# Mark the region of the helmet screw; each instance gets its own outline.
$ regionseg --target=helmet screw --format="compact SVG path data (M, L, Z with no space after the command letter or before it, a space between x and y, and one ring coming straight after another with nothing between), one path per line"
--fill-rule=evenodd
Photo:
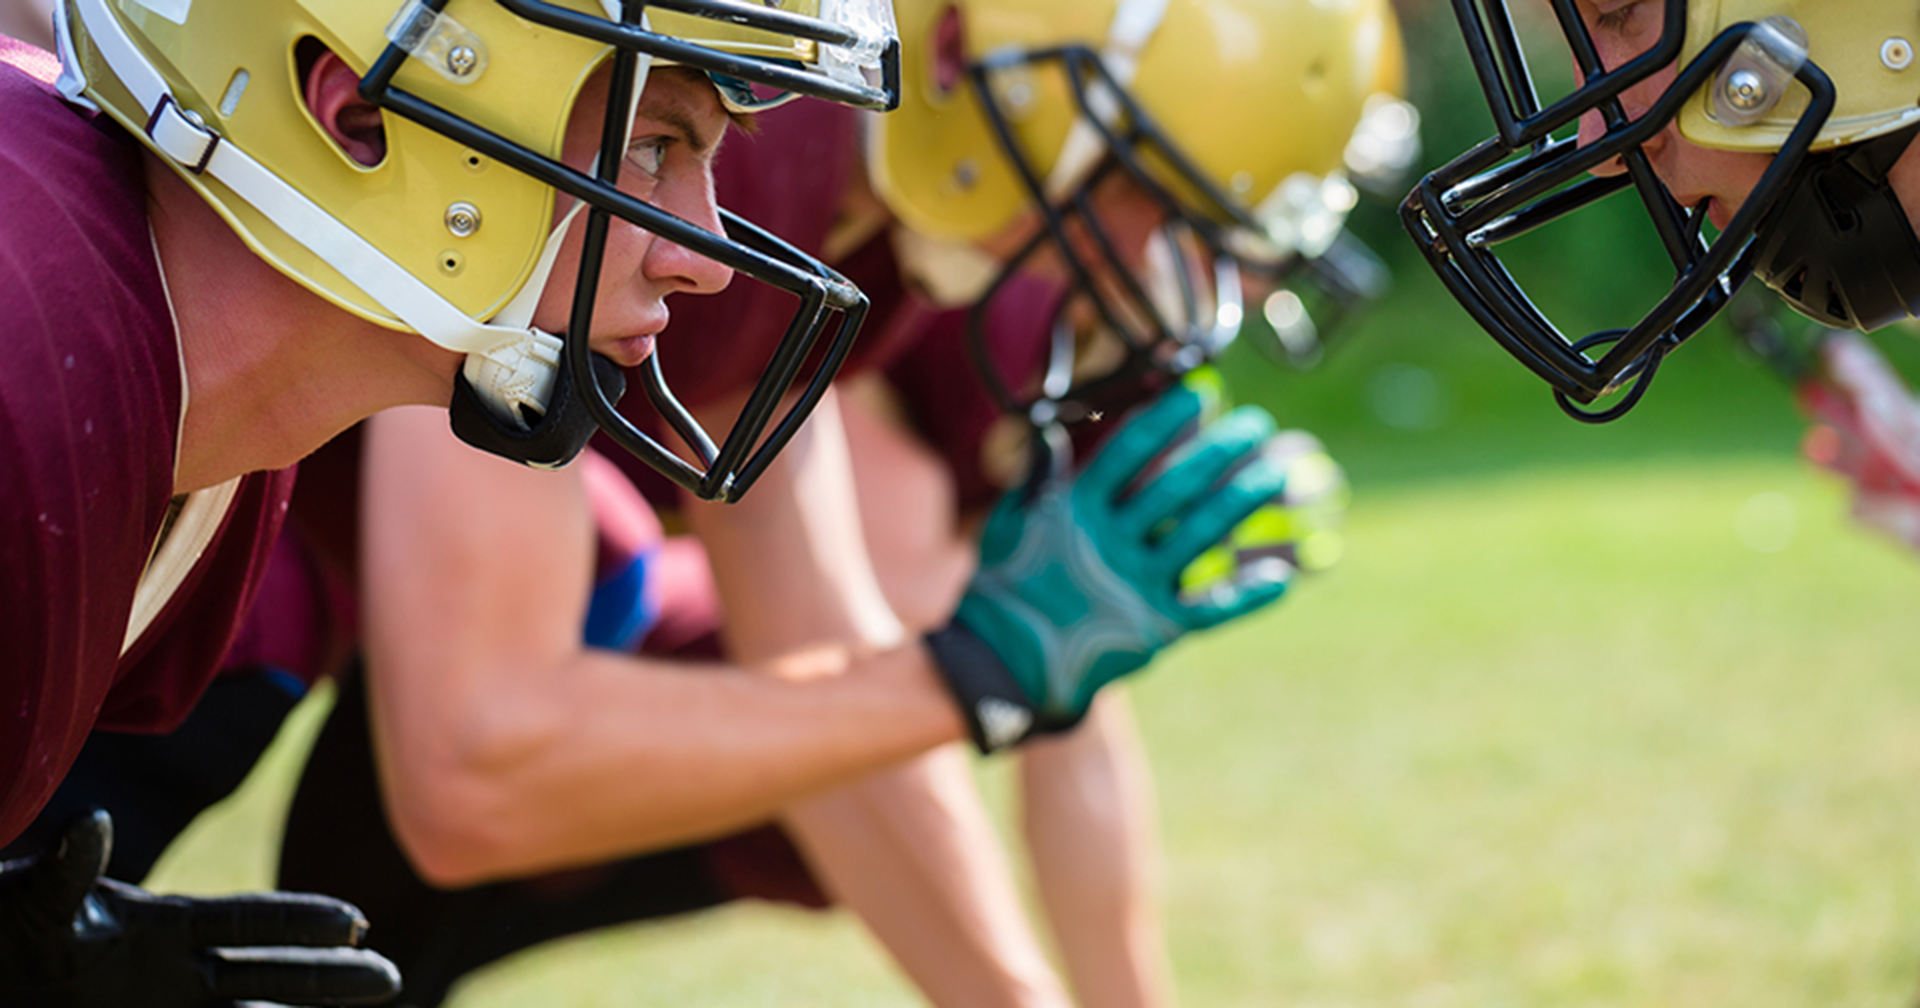
M1741 69L1728 76L1725 86L1725 93L1730 106L1742 111L1751 111L1759 108L1766 101L1767 93L1766 84L1760 75L1750 70Z
M953 180L960 190L971 190L978 180L979 169L977 164L971 158L962 160L954 167Z
M1899 37L1889 37L1881 46L1880 57L1884 66L1893 71L1904 71L1913 61L1913 48L1907 39Z
M481 215L476 206L466 202L455 202L448 207L444 219L448 230L456 237L462 238L469 237L477 231L481 222Z
M463 77L471 73L477 65L478 59L477 53L471 46L463 45L456 45L447 52L446 62L447 68L453 75Z

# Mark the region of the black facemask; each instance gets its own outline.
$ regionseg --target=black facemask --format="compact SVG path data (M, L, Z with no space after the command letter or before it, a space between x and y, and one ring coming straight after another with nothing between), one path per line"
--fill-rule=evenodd
M1401 220L1437 274L1482 328L1550 385L1564 410L1581 420L1600 421L1620 417L1637 402L1664 356L1707 324L1755 270L1760 254L1794 212L1786 198L1811 172L1809 152L1837 102L1832 80L1814 62L1796 61L1790 77L1809 99L1751 193L1718 236L1708 239L1706 206L1681 206L1656 174L1642 147L1670 128L1687 102L1715 83L1718 73L1751 45L1767 49L1766 26L1742 22L1707 40L1689 62L1679 62L1688 23L1686 0L1667 0L1660 39L1645 52L1614 68L1604 68L1574 0L1551 0L1554 12L1584 83L1555 102L1541 102L1507 0L1455 0L1454 6L1498 132L1424 178L1402 203ZM1639 198L1675 270L1671 289L1643 318L1628 327L1569 337L1536 305L1499 257L1499 246L1627 189ZM1672 66L1674 79L1637 118L1629 120L1619 95ZM1572 135L1583 115L1599 117L1605 131L1583 144ZM1613 406L1595 413L1577 407L1618 391L1624 393ZM1617 158L1625 170L1598 178L1590 174Z

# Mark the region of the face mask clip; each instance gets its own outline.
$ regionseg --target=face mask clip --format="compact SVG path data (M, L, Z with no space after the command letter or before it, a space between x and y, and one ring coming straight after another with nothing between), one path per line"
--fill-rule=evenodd
M1711 90L1711 101L1714 119L1722 124L1735 127L1747 127L1762 121L1786 94L1795 75L1808 59L1808 40L1804 29L1792 18L1776 15L1760 21L1718 72Z
M487 47L479 36L451 17L418 0L409 0L385 28L385 38L445 79L457 85L466 85L478 80L488 65Z

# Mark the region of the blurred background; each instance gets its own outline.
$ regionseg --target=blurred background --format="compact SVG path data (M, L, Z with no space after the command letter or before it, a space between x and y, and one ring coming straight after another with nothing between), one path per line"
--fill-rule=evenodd
M1313 370L1277 368L1243 339L1224 368L1236 393L1321 436L1354 484L1344 560L1265 615L1182 645L1131 690L1155 763L1165 841L1166 921L1182 1003L1192 1006L1913 1005L1920 987L1920 555L1848 520L1845 488L1797 456L1804 428L1785 384L1717 326L1671 356L1643 404L1618 423L1592 428L1564 418L1542 384L1471 324L1403 238L1390 201L1365 201L1350 225L1392 268L1393 292L1343 331ZM742 905L679 921L603 933L520 957L474 980L459 1005L913 1005L916 997L849 917ZM1611 213L1585 213L1527 246L1520 279L1580 332L1633 322L1671 278L1622 201ZM160 890L220 891L266 885L279 808L320 709L310 704L245 791L202 821L151 881ZM1447 4L1402 4L1428 168L1482 140L1491 130ZM1920 375L1920 340L1889 331L1874 339L1907 375ZM1002 810L1011 792L998 765L981 763L981 780Z

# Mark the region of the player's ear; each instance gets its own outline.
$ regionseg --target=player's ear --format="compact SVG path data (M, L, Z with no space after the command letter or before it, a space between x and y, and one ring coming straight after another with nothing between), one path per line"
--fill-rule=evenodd
M308 108L331 139L355 162L368 166L378 165L385 157L386 147L381 109L360 97L357 89L361 79L337 54L321 46L309 59L301 59L302 66L306 66L304 95Z
M940 94L948 94L963 83L968 64L965 43L965 27L962 13L957 6L948 6L935 22L930 49L933 55L933 79Z

